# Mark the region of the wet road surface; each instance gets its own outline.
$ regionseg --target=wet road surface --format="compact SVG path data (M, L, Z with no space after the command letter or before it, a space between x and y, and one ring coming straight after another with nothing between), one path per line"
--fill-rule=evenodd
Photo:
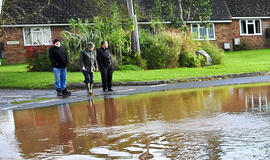
M0 110L15 109L26 109L42 107L46 106L57 105L65 103L70 103L84 101L89 100L89 96L87 96L85 90L72 91L72 96L64 98L58 97L57 98L55 90L18 90L0 89ZM176 89L199 88L215 86L221 86L230 85L258 83L266 82L270 83L270 76L254 76L252 77L244 77L228 79L216 80L206 81L186 82L167 84L154 85L132 86L118 86L113 87L116 92L109 92L104 93L101 88L94 90L95 94L95 97L116 97L142 93L153 92ZM12 102L14 102L35 99L39 98L49 98L50 100L20 104L12 105Z

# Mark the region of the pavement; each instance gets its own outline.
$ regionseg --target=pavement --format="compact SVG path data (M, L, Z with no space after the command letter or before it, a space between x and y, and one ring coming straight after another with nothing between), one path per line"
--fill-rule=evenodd
M233 85L242 84L257 83L270 82L270 76L254 76L252 77L247 77L235 78L227 79L202 81L188 82L183 82L167 84L148 85L128 86L115 86L113 92L103 92L101 88L94 89L95 94L94 97L88 96L85 89L81 90L81 89L72 90L72 95L68 97L56 97L56 90L22 90L4 89L0 89L0 110L20 110L34 108L50 106L57 105L65 103L71 103L83 101L86 101L92 98L112 98L122 96L126 96L134 94L138 94L142 93L163 91L168 90L178 89L199 88L219 86ZM47 99L39 101L19 104L14 104L14 102L18 102L27 100L40 99Z

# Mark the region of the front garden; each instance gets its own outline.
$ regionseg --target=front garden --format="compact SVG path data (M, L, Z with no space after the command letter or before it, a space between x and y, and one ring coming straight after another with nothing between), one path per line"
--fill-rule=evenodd
M254 50L242 51L226 52L224 56L224 61L222 65L218 65L208 66L196 68L178 68L166 69L144 70L121 70L115 71L114 76L114 82L139 81L161 80L174 79L184 78L189 77L196 77L218 75L241 73L255 72L270 71L270 49L264 49L260 50ZM14 88L37 89L44 89L54 83L54 76L52 72L27 72L27 64L20 64L16 65L12 65L0 66L0 88ZM67 82L70 83L83 82L83 75L79 72L69 72ZM101 81L99 72L95 72L95 82L99 82Z
M164 5L156 5L151 17L152 21L151 25L140 27L139 32L140 38L141 54L137 53L132 50L131 33L134 28L133 21L125 16L115 3L109 10L111 14L101 17L94 17L93 21L96 25L89 25L89 20L70 20L70 28L61 33L63 42L62 45L67 52L69 57L68 76L68 83L83 82L83 76L80 72L79 59L80 52L86 47L89 42L94 42L98 48L102 40L107 40L109 44L109 48L113 56L115 72L113 79L115 82L138 81L163 80L218 75L253 72L266 71L270 70L270 49L245 51L228 52L224 53L224 51L208 41L197 41L189 31L188 26L178 21L169 25L164 25L160 22L165 21L162 10L167 8L159 8ZM0 66L0 88L25 88L29 89L48 88L54 81L52 70L48 56L48 50L49 46L42 46L40 47L27 47L25 53L27 64L12 65ZM202 50L206 51L212 57L212 66L207 64L207 59L203 56L197 53ZM100 72L95 72L95 82L100 82ZM173 7L168 11L167 15L173 15ZM206 28L208 24L204 24Z

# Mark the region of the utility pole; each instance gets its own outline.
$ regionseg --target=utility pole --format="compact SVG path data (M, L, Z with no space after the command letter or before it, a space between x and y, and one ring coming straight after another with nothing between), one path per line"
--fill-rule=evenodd
M129 16L133 21L133 23L131 35L131 40L132 52L134 53L138 52L139 56L141 54L140 49L140 45L138 29L138 24L137 19L134 8L133 0L127 0L127 5Z

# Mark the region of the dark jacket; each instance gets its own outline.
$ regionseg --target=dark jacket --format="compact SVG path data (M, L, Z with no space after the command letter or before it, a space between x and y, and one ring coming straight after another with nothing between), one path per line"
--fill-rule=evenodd
M97 64L95 52L94 51L92 52L89 51L87 47L86 49L81 52L80 55L80 65L81 67L85 67L87 70L88 71L92 72L93 74L96 68L97 68Z
M108 48L105 49L101 47L102 48L97 49L97 61L100 68L100 69L103 68L110 68L112 65L112 58L110 54L110 52Z
M49 53L49 59L51 60L53 67L58 68L66 68L68 64L68 58L67 54L63 48L54 46L50 48Z

